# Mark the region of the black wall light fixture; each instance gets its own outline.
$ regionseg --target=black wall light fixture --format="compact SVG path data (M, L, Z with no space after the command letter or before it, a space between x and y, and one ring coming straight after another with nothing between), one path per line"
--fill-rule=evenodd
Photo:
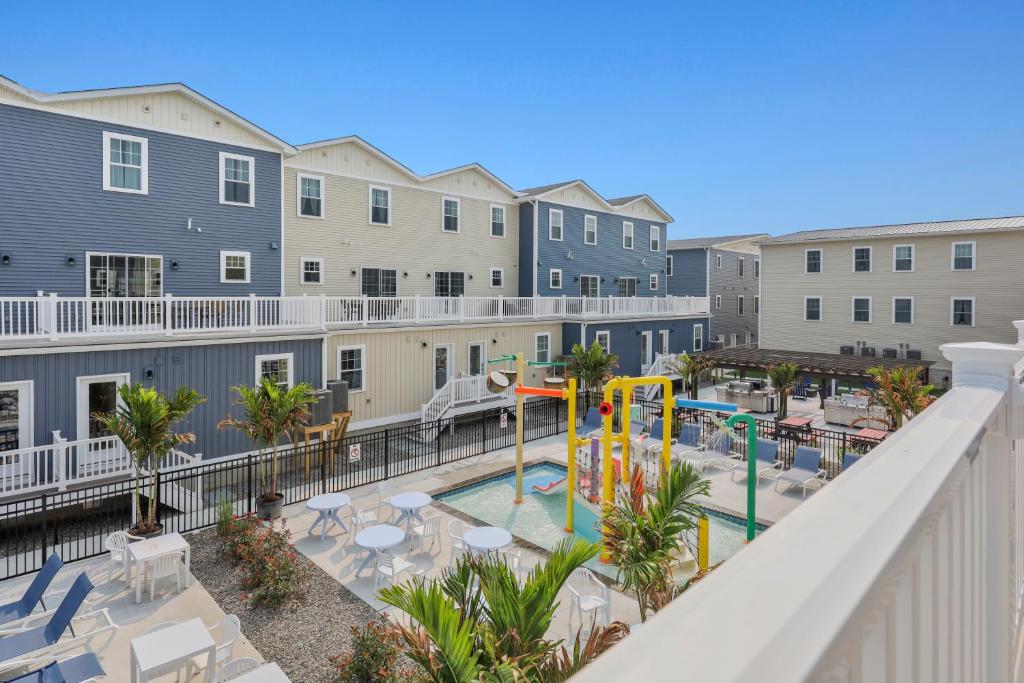
M74 255L67 255L65 258L65 262L66 266L70 267L74 267L78 261Z
M10 265L12 261L12 258L10 254L5 253L5 254L0 255L0 264L5 265Z
M178 271L180 268L180 262L177 260L172 260L171 263L171 269L174 271Z
M357 275L357 271L354 269L352 269L351 272L351 276L355 276Z

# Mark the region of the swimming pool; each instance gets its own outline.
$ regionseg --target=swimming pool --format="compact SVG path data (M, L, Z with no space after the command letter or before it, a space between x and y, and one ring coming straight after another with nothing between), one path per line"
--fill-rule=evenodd
M550 463L542 463L524 467L524 503L513 505L515 480L515 472L496 476L439 494L436 498L449 506L486 524L507 529L515 536L541 547L550 550L567 535L564 530L568 495L565 490L547 495L529 492L528 480L566 476L566 467ZM742 548L745 538L745 522L741 519L705 507L709 520L709 560L712 565L726 559ZM599 518L591 508L576 500L574 507L574 535L590 542L600 542Z

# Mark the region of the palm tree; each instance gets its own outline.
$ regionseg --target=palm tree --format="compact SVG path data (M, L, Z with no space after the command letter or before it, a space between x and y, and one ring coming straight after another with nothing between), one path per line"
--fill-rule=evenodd
M136 474L133 492L133 504L136 514L136 525L133 531L140 534L147 534L158 530L156 522L157 500L157 477L150 477L147 511L143 514L141 502L141 477L156 472L162 459L177 446L195 442L195 433L174 433L171 428L206 400L196 391L181 386L170 400L156 389L136 384L123 384L118 388L119 404L112 413L93 413L94 418L121 440L134 462Z
M697 400L701 375L715 368L716 364L714 360L703 355L681 354L667 364L671 372L684 378L688 397L692 400Z
M936 400L931 394L935 390L933 385L923 383L920 377L921 367L897 367L890 370L883 367L876 367L868 370L868 374L874 379L877 386L866 390L870 406L880 405L884 407L886 414L885 422L889 431L898 430L906 420L913 418ZM852 425L875 418L869 417L855 419Z
M604 382L612 376L612 370L618 366L618 356L605 351L601 345L595 340L588 349L579 343L573 345L570 356L566 359L565 372L567 376L575 377L584 391L600 391Z
M572 572L597 554L599 546L568 537L558 544L546 562L535 567L521 586L507 563L497 558L463 556L438 579L414 578L411 582L382 589L378 595L382 601L409 614L415 626L396 625L405 643L408 656L423 667L429 680L440 682L535 680L540 681L562 681L623 637L629 629L617 622L608 627L594 629L586 646L580 647L579 636L571 654L559 641L546 638L557 606L557 594Z
M262 377L256 387L236 386L231 389L236 395L235 405L240 407L243 414L241 418L227 416L218 422L218 428L233 428L247 436L259 451L268 447L273 451L268 472L262 457L259 461L259 475L262 491L259 499L267 504L281 499L277 487L278 465L278 450L282 436L290 433L297 428L308 423L310 415L310 405L317 401L312 388L308 383L302 383L290 388L281 385L266 377Z
M697 501L697 497L710 495L710 483L687 463L676 463L662 479L653 496L644 490L644 473L639 465L634 465L628 489L620 487L615 503L606 507L601 521L606 529L605 538L611 559L617 568L617 577L624 589L635 592L642 621L646 620L648 612L660 609L678 593L673 577L672 564L681 547L683 534L697 527L698 519L705 516Z
M796 381L799 369L795 363L784 362L767 368L766 373L776 393L777 401L777 420L785 419L788 413L788 395Z

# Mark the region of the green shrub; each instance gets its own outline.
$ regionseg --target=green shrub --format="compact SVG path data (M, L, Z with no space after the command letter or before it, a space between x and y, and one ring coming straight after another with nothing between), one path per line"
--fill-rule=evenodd
M401 651L399 633L388 624L375 621L371 621L362 627L351 627L352 635L352 652L347 655L332 657L330 661L336 669L335 678L336 683L397 683L401 681L420 680L413 671L400 667L398 662Z
M296 601L301 597L307 578L297 553L290 544L290 533L282 523L280 530L272 523L266 526L256 523L235 537L232 547L239 560L242 587L246 597L256 605L275 606Z

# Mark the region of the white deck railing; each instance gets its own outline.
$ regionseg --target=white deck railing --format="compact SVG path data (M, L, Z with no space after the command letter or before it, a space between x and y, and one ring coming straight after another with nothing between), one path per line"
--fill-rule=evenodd
M1001 344L973 343L944 345L943 352L953 363L954 386L946 395L868 454L862 461L813 496L574 679L582 683L611 680L627 670L631 680L751 681L947 681L999 682L1018 679L1024 580L1024 409L1019 362L1024 348Z
M490 393L486 383L486 376L471 376L451 379L439 390L432 397L421 409L421 422L431 422L439 419L454 406L495 398L499 396L509 399L513 396L513 387L510 387L500 394Z
M363 326L399 326L462 322L497 322L523 320L594 319L707 315L709 309L707 297L628 297L622 298L544 297L401 297L389 298L305 296L274 297L191 297L109 298L63 297L52 294L35 297L0 298L0 340L53 339L134 335L168 335L222 332L250 332L284 330L317 330Z

